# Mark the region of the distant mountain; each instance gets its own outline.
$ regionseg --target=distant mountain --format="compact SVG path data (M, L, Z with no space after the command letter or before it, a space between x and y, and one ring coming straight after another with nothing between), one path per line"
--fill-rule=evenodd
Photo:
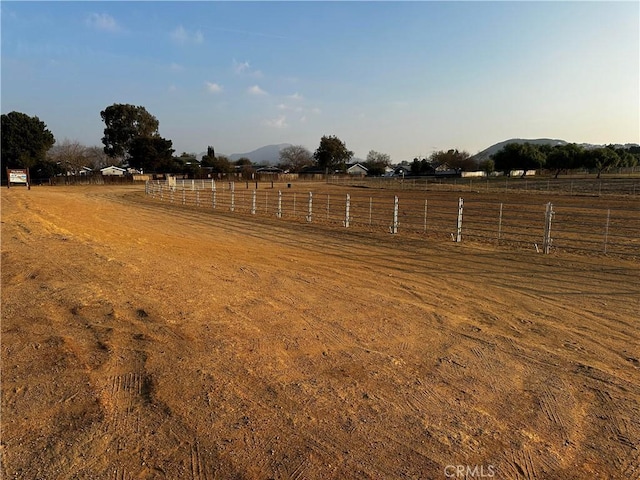
M279 161L280 155L280 151L285 148L292 145L288 143L282 143L284 144L267 145L246 153L238 153L229 155L228 157L231 162L236 161L242 158L248 158L253 164L266 165L276 165Z
M508 144L513 143L528 143L538 145L550 145L554 146L559 145L565 145L569 142L557 139L548 139L544 138L538 139L521 139L515 138L500 142L495 144L472 156L473 160L482 161L488 159Z

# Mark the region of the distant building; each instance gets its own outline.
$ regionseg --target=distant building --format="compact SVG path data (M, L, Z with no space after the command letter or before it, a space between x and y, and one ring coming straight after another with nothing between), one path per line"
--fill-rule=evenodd
M277 174L283 173L283 170L277 167L261 167L256 169L256 173Z
M356 163L352 164L348 164L346 170L347 174L351 175L366 176L368 172L368 170L366 167L359 163Z
M435 175L438 176L447 176L452 177L461 175L460 174L460 169L456 169L451 167L445 162L435 167Z
M124 176L126 172L126 169L114 166L107 166L109 167L102 168L100 171L102 175L107 176Z
M394 177L395 176L402 176L402 177L406 176L411 175L411 169L409 165L407 165L401 164L396 166L393 172Z

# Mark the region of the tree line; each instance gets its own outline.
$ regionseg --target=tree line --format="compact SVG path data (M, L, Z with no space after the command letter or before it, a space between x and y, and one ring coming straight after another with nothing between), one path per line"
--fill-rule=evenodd
M246 174L254 172L252 162L244 157L232 163L225 155L216 155L214 147L208 146L206 154L199 161L194 154L183 153L175 156L172 141L159 135L159 121L142 106L114 103L99 113L105 125L102 146L84 146L80 142L68 140L56 141L53 134L39 118L15 111L2 115L2 140L1 159L4 166L11 168L30 168L34 178L44 178L59 175L77 175L110 165L126 167L140 171L185 174L192 176L200 176L204 174L241 172ZM293 145L281 150L278 166L284 171L299 172L314 170L325 172L344 171L346 164L353 158L353 152L347 149L346 144L336 136L323 136L317 149L313 154L301 145ZM390 163L390 156L371 151L366 164L373 170Z
M595 171L598 179L605 172L616 167L636 167L640 162L640 147L636 146L626 147L611 145L601 147L589 148L573 143L552 146L547 144L538 145L526 143L512 143L505 145L502 149L492 156L495 170L502 171L506 174L514 170L521 170L524 176L528 170L546 169L554 173L556 178L560 173L580 169Z
M634 167L640 165L640 146L634 146L626 147L611 145L590 148L573 143L561 145L522 143L513 142L506 145L500 150L488 158L481 161L476 160L466 151L451 150L433 152L429 158L421 159L415 158L410 165L411 175L426 175L433 174L438 166L446 165L450 170L461 171L483 171L489 174L497 171L509 175L514 171L520 171L523 176L529 171L545 169L553 173L556 178L562 173L567 173L573 170L587 170L596 172L598 179L603 172L618 167Z
M214 147L210 146L201 160L185 152L176 157L172 141L159 135L159 120L142 106L114 103L99 113L105 125L102 146L85 146L76 141L65 139L58 142L41 119L15 111L2 115L2 132L1 159L4 166L11 168L30 168L34 178L44 178L62 174L76 175L110 165L128 167L139 171L184 174L195 177L216 173L224 174L238 172L248 175L254 172L254 166L246 157L233 162L223 155L216 155ZM503 171L507 174L514 170L528 170L545 168L554 171L556 176L565 171L582 168L597 171L599 177L602 172L617 166L636 166L640 161L640 147L622 148L611 145L590 149L574 144L556 146L525 143L511 143L488 159L478 162L466 151L451 150L433 152L428 159L414 159L410 166L411 175L429 175L442 164L455 171L483 170L487 172ZM281 150L277 167L286 172L338 173L346 171L347 165L352 162L354 153L348 149L346 143L335 135L326 135L321 138L318 148L312 153L302 145L291 145ZM382 176L391 164L390 155L371 150L362 164L367 168L367 175Z

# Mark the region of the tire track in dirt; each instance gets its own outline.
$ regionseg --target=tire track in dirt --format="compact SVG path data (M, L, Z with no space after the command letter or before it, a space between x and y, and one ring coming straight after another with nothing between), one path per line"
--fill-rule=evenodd
M638 463L640 439L640 423L637 406L631 408L623 401L604 388L591 387L595 394L598 406L595 412L596 417L604 423L604 429L607 435L607 439L612 442L613 457L609 459L618 471L627 470L631 471L638 470Z

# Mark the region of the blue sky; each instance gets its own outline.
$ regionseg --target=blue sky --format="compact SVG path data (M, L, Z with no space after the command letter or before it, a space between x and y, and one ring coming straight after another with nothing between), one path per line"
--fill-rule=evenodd
M202 152L211 144L220 153L241 153L275 142L301 144L314 151L323 135L337 135L362 159L370 149L390 154L394 163L430 154L433 150L456 148L474 153L507 138L557 138L580 143L640 143L640 5L634 2L100 2L1 2L1 113L15 110L40 117L58 139L77 140L87 145L100 145L104 127L99 112L115 102L142 105L160 121L160 135L172 140L176 152Z

